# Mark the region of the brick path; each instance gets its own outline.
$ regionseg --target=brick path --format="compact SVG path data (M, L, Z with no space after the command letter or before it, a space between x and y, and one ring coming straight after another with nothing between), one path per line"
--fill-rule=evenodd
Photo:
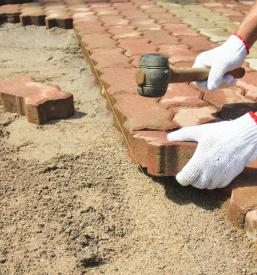
M41 0L36 3L17 4L0 6L0 19L12 22L20 22L24 24L45 25L49 28L56 26L64 28L74 28L84 54L90 64L101 87L102 93L118 120L116 122L122 129L129 144L129 153L132 159L147 169L149 174L157 176L168 176L175 175L191 157L195 148L195 143L169 143L166 138L167 131L181 127L226 119L233 119L247 112L257 110L257 58L257 45L253 47L245 65L248 74L238 82L236 87L223 89L210 93L204 93L186 84L171 84L166 95L159 99L143 98L136 93L135 70L140 55L151 52L161 53L168 56L171 64L178 66L191 66L197 54L213 47L227 39L231 31L235 30L249 9L250 1L170 1L132 0L128 1L116 0L103 1L95 0L65 0L61 1ZM229 213L230 219L238 226L243 226L246 213L257 207L256 195L252 201L247 201L247 194L252 192L253 187L256 193L257 170L252 168L250 175L240 177L235 181L235 185L252 185L242 189L234 188ZM256 168L257 163L253 163L249 167ZM242 206L242 198L246 198Z

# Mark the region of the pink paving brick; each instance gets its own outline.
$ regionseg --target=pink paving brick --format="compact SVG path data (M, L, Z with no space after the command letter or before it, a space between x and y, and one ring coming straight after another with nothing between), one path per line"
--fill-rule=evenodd
M132 20L131 25L135 27L139 30L141 31L152 30L161 30L161 25L158 24L153 21L155 20L149 19L143 19L145 20L139 19L140 20L136 19L137 20Z
M237 82L237 86L244 90L245 92L245 97L246 97L256 102L257 102L257 87L255 85L247 83L246 81L242 80L238 80Z
M121 39L119 45L122 48L127 51L126 52L125 55L129 56L145 54L146 53L153 53L157 51L157 47L150 43L149 44L149 40L145 39L133 39L127 38L129 39Z
M184 106L193 107L202 107L208 105L207 102L202 100L201 98L203 94L203 93L197 90L186 84L182 83L173 83L168 86L168 89L166 93L161 99L159 103L167 108L174 107Z
M82 42L85 46L87 48L90 50L95 49L111 49L117 45L116 41L106 34L84 34L81 36Z
M169 57L171 63L174 64L178 62L186 61L187 62L191 62L195 60L195 54L193 51L189 50L187 46L183 44L174 45L166 44L162 44L164 45L159 45L159 53Z
M143 13L142 11L138 10L133 11L129 10L124 10L126 11L122 11L122 15L127 19L131 21L135 20L135 19L139 20L138 19L142 20L145 19L145 20L150 18L149 17L148 15Z
M123 127L130 131L133 130L168 130L177 127L172 120L174 113L166 109L159 104L156 99L150 98L144 98L137 94L125 93L117 95L113 97L115 102L114 107L118 116L123 124Z
M257 209L257 182L256 178L251 180L254 182L255 180L256 185L254 186L248 186L235 188L232 192L232 193L229 206L227 215L231 223L238 227L243 227L245 222L245 217L248 212L252 210ZM249 180L245 174L244 179L242 177L241 181L248 182Z
M123 68L111 67L113 68L108 68L103 70L102 72L101 79L105 85L107 91L110 95L121 92L125 92L130 91L128 92L136 93L137 86L135 82L135 72L136 72L135 68L131 67L132 68Z
M129 24L129 20L126 19L119 15L115 16L115 15L111 16L101 16L101 19L100 17L101 22L103 22L105 26L110 26L123 25L121 26L125 25L125 26Z
M98 23L90 23L84 22L78 21L80 22L75 22L74 29L81 35L86 34L91 35L92 33L95 34L106 34L106 30L104 26L101 25L103 24L96 22Z
M65 118L72 115L74 112L74 108L73 97L71 94L60 91L58 87L56 87L39 83L33 82L30 77L25 75L26 76L21 76L15 77L0 81L0 93L1 101L6 111L13 112L17 113L21 115L26 115L29 122L40 124L52 119L56 119Z
M104 16L108 15L111 16L115 16L119 15L119 11L118 11L111 7L107 8L97 8L91 9L99 16Z
M159 24L180 24L182 23L180 19L176 17L169 13L152 13L154 14L149 14L149 17L155 20Z
M117 39L130 38L139 38L141 37L141 33L137 30L135 30L135 28L131 26L110 26L107 31L112 35L114 39L119 40Z
M4 5L0 6L0 21L5 21L13 23L15 23L19 22L19 17L21 5L17 5L15 4L13 5Z
M131 68L131 66L129 63L129 58L123 55L122 53L122 49L118 48L114 48L112 49L99 49L93 50L91 56L90 54L90 59L95 63L95 67L100 71L105 68L111 67L124 68L128 67Z
M194 30L190 29L186 24L164 24L163 26L165 30L169 31L172 35L179 36L196 36L199 34Z
M216 44L208 40L208 38L204 36L200 35L197 36L195 36L192 40L192 37L190 36L179 36L179 40L181 44L185 44L186 45L193 51L197 53L200 52L208 50L217 46Z
M151 131L137 131L129 132L128 137L129 142L131 145L129 148L129 153L131 157L136 163L140 163L143 167L147 168L147 172L151 175L159 176L166 175L176 175L178 170L179 172L192 156L196 147L196 144L191 142L169 142L167 139L167 133L163 131Z
M180 128L188 126L192 126L207 123L220 121L217 118L217 110L216 108L212 106L197 107L190 107L186 106L188 107L181 107L176 110L176 113L173 119L173 120L178 126L178 128Z
M175 45L180 43L177 37L169 35L170 34L166 31L162 30L147 30L143 32L143 38L144 38L150 41L156 45L167 44Z

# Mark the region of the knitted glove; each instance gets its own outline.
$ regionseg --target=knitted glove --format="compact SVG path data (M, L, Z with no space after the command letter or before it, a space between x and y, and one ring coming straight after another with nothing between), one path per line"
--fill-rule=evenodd
M257 158L257 117L252 113L248 113L243 116L234 120L215 123L205 124L197 126L186 127L174 132L169 133L167 137L169 141L195 141L199 143L193 156L181 171L177 174L176 178L179 183L184 186L191 185L197 188L202 189L206 188L209 189L222 188L228 185L235 177L241 173L246 165Z
M241 66L245 59L248 53L245 45L236 35L232 35L225 43L220 46L205 52L204 52L197 56L193 67L198 68L206 67L210 67L210 71L209 76L207 81L195 82L193 83L199 88L206 89L211 91L220 87L226 87L224 86L234 85L236 82L235 78L231 75L224 75L228 72Z

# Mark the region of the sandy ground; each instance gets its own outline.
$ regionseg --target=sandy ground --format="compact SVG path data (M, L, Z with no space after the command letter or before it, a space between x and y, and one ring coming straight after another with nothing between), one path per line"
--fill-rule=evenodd
M14 114L6 113L0 108L0 274L169 274L257 274L257 248L247 240L243 232L236 230L226 223L221 205L227 198L219 191L204 192L190 188L182 188L171 178L155 180L144 176L128 158L126 149L122 144L121 134L113 127L111 114L106 111L105 104L88 66L82 57L73 32L56 29L48 31L43 27L23 27L8 24L0 26L0 78L26 73L31 75L35 80L60 86L63 90L73 93L75 97L77 113L69 119L56 121L40 126L29 124L24 117L19 117Z

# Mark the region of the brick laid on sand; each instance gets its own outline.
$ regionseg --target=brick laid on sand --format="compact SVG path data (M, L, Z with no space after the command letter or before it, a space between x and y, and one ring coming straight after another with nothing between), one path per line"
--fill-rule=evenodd
M57 87L43 84L32 81L31 77L26 75L19 76L0 81L0 102L4 107L6 111L20 114L26 116L29 122L41 124L49 120L65 118L71 116L74 112L73 95L62 91Z

